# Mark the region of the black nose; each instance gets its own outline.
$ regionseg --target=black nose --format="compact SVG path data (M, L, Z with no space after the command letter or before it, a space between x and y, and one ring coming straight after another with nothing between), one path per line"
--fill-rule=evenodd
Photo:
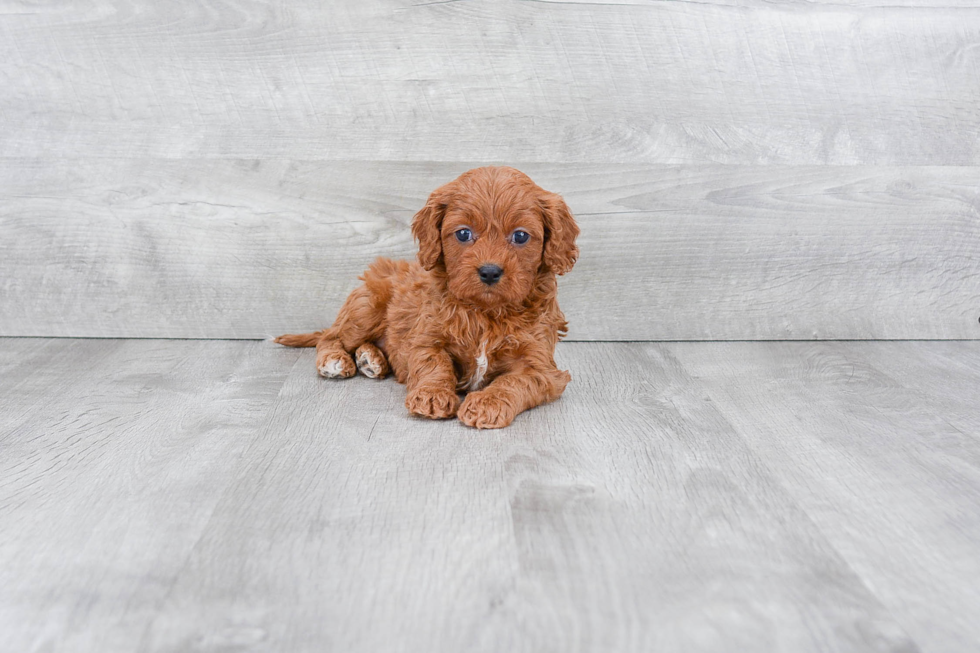
M478 271L481 280L484 284L493 285L499 281L503 273L502 268L496 265L491 264L487 264L480 267Z

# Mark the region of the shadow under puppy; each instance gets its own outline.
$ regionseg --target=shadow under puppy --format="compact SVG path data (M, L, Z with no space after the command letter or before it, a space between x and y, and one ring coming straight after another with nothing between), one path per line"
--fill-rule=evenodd
M553 355L557 341L567 332L567 324L557 302L557 276L570 271L576 260L579 229L562 197L539 188L526 174L509 167L485 167L471 170L433 192L424 207L413 217L412 232L419 243L418 263L378 258L360 278L364 283L350 294L332 327L316 333L280 336L275 342L292 347L317 347L317 370L324 377L349 378L359 370L368 377L381 378L393 371L398 381L407 385L406 407L412 414L430 418L458 417L465 425L478 428L507 427L519 413L559 397L572 377L557 368Z

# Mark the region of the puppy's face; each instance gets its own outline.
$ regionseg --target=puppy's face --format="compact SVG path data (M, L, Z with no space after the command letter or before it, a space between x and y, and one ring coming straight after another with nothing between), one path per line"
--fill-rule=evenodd
M419 260L427 270L442 265L446 272L449 291L459 299L483 308L521 304L534 288L537 276L542 273L562 274L571 268L578 254L574 243L578 228L561 197L540 188L525 175L515 169L490 167L472 170L434 192L426 206L413 220L413 231L420 242Z
M531 292L541 262L544 240L544 224L533 193L521 185L494 180L476 187L473 192L458 193L454 201L448 205L441 229L442 248L450 292L457 297L482 307L518 304Z

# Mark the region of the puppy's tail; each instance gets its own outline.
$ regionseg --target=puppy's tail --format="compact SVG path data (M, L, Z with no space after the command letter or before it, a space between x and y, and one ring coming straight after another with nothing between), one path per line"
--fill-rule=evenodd
M274 342L283 345L291 347L315 347L323 333L321 330L313 333L301 334L287 334L274 338Z

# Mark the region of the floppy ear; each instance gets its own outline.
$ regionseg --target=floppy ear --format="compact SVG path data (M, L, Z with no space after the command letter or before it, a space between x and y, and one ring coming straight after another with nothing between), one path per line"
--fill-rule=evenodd
M543 262L546 267L561 276L571 270L579 255L579 249L574 243L580 231L568 207L564 201L558 194L546 192L540 198L545 228L545 241L543 255Z
M453 181L432 192L423 208L414 215L411 228L414 237L419 243L418 261L425 270L431 270L441 263L443 259L441 236L441 228L445 211L452 195Z

